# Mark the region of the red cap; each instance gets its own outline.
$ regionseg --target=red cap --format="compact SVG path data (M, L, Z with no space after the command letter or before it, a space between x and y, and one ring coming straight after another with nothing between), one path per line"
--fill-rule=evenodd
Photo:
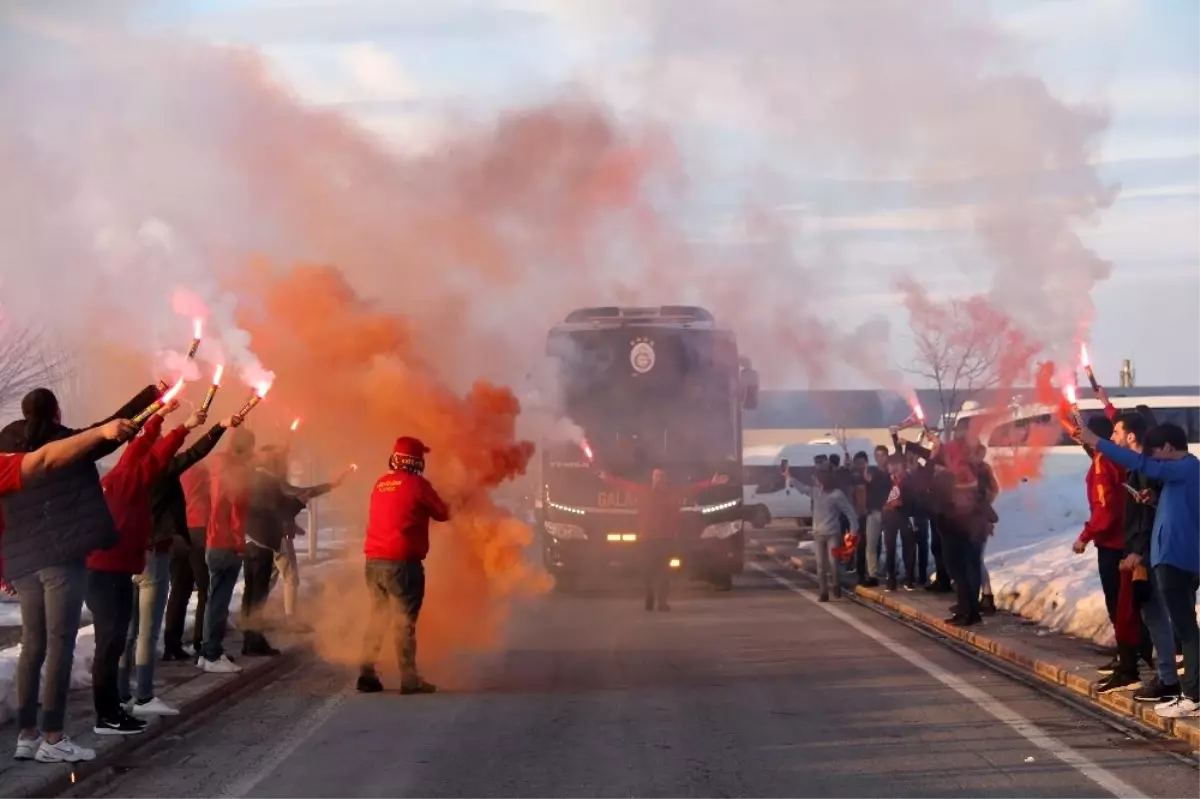
M429 448L425 446L423 442L416 438L406 436L398 438L395 443L393 450L393 454L415 458L422 458L424 454L430 452Z

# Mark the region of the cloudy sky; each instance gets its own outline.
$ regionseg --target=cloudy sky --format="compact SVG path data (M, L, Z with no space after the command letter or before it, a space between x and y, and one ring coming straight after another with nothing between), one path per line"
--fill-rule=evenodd
M931 209L860 165L831 159L797 159L781 144L787 138L764 134L765 120L720 91L721 71L732 62L688 27L687 14L662 14L663 3L591 0L175 0L141 6L136 24L262 49L275 73L305 102L339 109L400 151L430 150L462 114L477 119L550 96L570 85L588 86L621 114L644 113L661 96L648 91L641 66L668 48L688 70L711 77L713 94L689 103L685 123L675 127L685 154L705 163L705 175L719 175L754 152L756 162L790 164L770 190L770 203L777 213L804 212L804 230L836 238L841 253L878 267L853 273L827 301L828 314L851 325L882 313L901 332L907 324L899 300L890 290L892 268L914 270L935 295L983 289L968 272L931 266L962 231L944 209ZM1113 267L1112 275L1095 288L1096 316L1091 339L1102 374L1114 376L1120 357L1134 357L1140 384L1200 384L1200 184L1200 6L1190 0L990 0L998 29L1011 36L1023 63L1060 98L1105 108L1111 122L1091 155L1105 181L1121 188L1117 201L1094 222L1076 230ZM696 237L722 239L719 208L734 201L715 186L709 194L718 212L700 222ZM904 335L895 335L892 356L899 363L908 355Z

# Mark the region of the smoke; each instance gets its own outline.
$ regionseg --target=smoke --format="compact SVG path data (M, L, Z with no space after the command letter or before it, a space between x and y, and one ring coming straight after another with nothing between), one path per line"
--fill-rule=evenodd
M514 386L543 358L546 329L572 307L610 303L698 302L712 308L765 375L828 385L844 378L846 364L880 386L903 391L907 380L890 365L888 322L843 325L835 299L884 290L884 305L898 305L888 272L856 255L821 219L837 205L830 190L800 177L896 179L909 187L900 201L920 204L941 222L966 219L959 246L921 254L943 267L972 271L992 306L1044 349L1065 346L1091 319L1090 290L1107 270L1072 231L1110 199L1088 162L1103 117L1059 103L1022 65L996 26L966 6L946 3L658 1L625 7L655 45L647 62L614 66L590 89L566 86L538 102L483 120L466 113L453 133L420 156L397 155L338 113L307 107L274 79L257 53L133 28L122 12L99 16L91 4L7 3L0 19L0 174L0 262L9 292L89 355L97 403L119 396L156 354L184 345L199 307L212 329L199 357L228 359L249 384L275 373L273 393L251 415L254 425L285 424L300 413L315 453L328 463L384 464L395 436L415 433L431 444L430 477L453 501L458 520L444 536L435 532L426 630L448 652L490 642L511 595L545 587L523 556L531 531L492 505L487 493L524 472L531 453ZM760 161L700 150L690 132L698 119L739 135L734 149L778 153ZM643 100L609 105L602 84L617 77L647 86ZM358 609L348 600L345 612L322 625L346 634ZM366 484L346 487L350 505L365 508ZM579 432L548 414L551 437ZM325 636L331 658L345 642Z

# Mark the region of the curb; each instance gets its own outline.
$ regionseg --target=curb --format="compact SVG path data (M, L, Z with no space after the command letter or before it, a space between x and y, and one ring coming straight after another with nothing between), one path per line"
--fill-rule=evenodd
M1156 716L1152 704L1134 702L1130 696L1120 693L1099 695L1096 691L1097 682L1090 681L1068 671L1053 663L1027 656L972 630L956 627L903 603L881 591L854 585L852 592L862 600L884 607L945 636L960 641L1018 668L1044 682L1064 688L1106 710L1139 722L1169 737L1187 742L1193 752L1200 749L1200 727ZM784 564L809 572L803 558L792 556Z
M219 682L208 690L200 691L177 704L179 715L170 717L161 717L150 725L144 734L122 738L117 744L96 751L96 760L63 767L46 767L45 777L19 787L19 795L36 798L78 795L85 785L93 789L108 779L112 770L132 755L158 742L167 734L217 709L223 701L246 693L280 674L297 666L308 652L306 647L287 650L281 656L264 661L230 679ZM188 688L186 683L181 688Z

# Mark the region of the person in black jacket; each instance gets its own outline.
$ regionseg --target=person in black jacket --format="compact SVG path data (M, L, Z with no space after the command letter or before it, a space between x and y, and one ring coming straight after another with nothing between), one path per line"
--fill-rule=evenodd
M18 738L16 757L49 763L93 760L95 752L76 745L63 734L67 694L87 579L86 557L92 551L110 547L117 542L117 531L105 500L95 462L117 450L121 443L111 441L95 448L86 459L53 473L0 500L5 520L3 550L6 578L18 594L22 615L22 646L16 674ZM37 388L22 400L22 418L0 430L0 452L32 452L48 442L64 439L79 432L63 426L57 397L47 388ZM161 394L150 385L100 425L118 418L131 418L157 400ZM39 692L44 664L45 684L41 700L41 724L38 728Z
M133 702L130 713L139 718L178 714L176 710L154 696L154 664L168 598L171 563L171 548L175 537L188 539L186 502L180 480L182 474L209 454L220 440L226 429L240 425L240 417L232 416L214 426L192 446L174 456L158 479L150 487L150 505L154 528L144 571L135 578L135 606L120 667L118 682L123 700ZM131 684L136 674L136 687ZM202 425L204 415L198 413Z
M1152 652L1140 652L1142 659L1155 662L1156 676L1133 693L1135 701L1164 702L1180 695L1181 687L1175 667L1175 639L1170 619L1159 597L1153 571L1149 568L1151 539L1156 507L1154 503L1162 485L1136 472L1130 472L1126 483L1138 493L1126 497L1124 513L1124 556L1119 568L1134 572L1135 597L1145 629L1144 636L1149 638ZM1126 412L1120 414L1115 421L1112 440L1119 445L1140 453L1149 424L1143 414ZM1131 666L1136 671L1136 662Z
M250 478L244 561L244 586L242 602L243 656L272 656L280 654L268 641L264 633L261 615L269 594L276 556L297 515L310 500L329 492L344 481L349 471L333 482L309 487L294 487L286 481L287 466L286 454L283 449L268 445L260 449L257 467Z
M942 537L936 523L936 514L933 510L932 495L935 468L925 457L929 452L915 442L902 442L899 437L899 428L893 426L890 430L896 453L904 455L906 464L906 484L913 499L911 524L917 549L918 579L928 592L949 593L953 591L948 568L943 557ZM928 559L931 554L934 562L934 581L925 584L928 573Z

